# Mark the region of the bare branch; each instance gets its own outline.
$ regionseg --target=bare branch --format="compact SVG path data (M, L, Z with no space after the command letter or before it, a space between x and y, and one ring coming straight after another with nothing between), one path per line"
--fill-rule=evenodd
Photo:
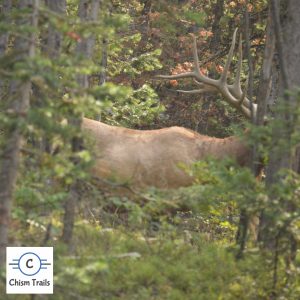
M245 85L245 89L242 94L240 101L239 99L239 104L242 105L246 97L247 91L249 81L249 77L248 75Z

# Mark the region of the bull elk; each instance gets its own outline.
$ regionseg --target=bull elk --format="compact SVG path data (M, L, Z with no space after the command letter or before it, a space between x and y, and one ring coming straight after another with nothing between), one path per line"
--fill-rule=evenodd
M239 165L244 166L248 164L250 155L249 149L239 138L234 136L222 139L201 135L191 130L181 127L173 127L154 130L136 130L113 126L89 119L84 118L82 124L83 130L88 132L94 138L97 157L93 169L93 174L97 177L114 180L119 183L128 183L135 187L143 187L152 186L160 188L174 188L191 185L194 179L179 166L183 164L189 165L197 161L202 160L209 156L219 159L227 157L235 159ZM240 111L248 118L256 117L256 104L251 103L246 96L246 92L242 92L240 80L242 61L242 42L240 37L239 46L239 55L236 78L232 85L227 83L228 72L233 56L236 40L237 29L234 33L226 64L223 72L218 80L212 79L203 74L200 69L195 36L193 43L194 71L175 75L161 75L157 78L169 79L193 78L201 89L190 91L180 91L182 92L199 93L207 91L219 92L228 103Z

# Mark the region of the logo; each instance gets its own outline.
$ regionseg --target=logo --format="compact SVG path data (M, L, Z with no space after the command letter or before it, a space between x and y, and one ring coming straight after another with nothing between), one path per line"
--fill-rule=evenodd
M6 271L7 278L6 285L6 292L9 294L53 294L53 247L6 247L6 253L7 262Z

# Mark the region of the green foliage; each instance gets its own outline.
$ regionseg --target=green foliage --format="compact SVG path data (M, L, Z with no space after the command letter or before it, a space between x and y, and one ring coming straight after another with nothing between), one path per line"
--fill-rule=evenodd
M189 21L191 21L199 26L203 26L207 17L205 13L206 12L200 11L202 12L197 12L189 10L186 10L184 13L184 17Z
M55 260L55 292L53 296L49 295L49 299L71 299L75 296L102 299L158 299L266 299L271 292L270 285L272 278L270 271L271 265L266 262L268 255L264 258L251 253L243 260L236 260L232 249L221 242L208 241L204 235L192 231L188 241L184 232L169 225L150 237L139 231L128 232L128 230L120 228L116 229L92 225L85 222L78 222L76 228L75 242L80 241L76 250L76 255L69 255L63 246L56 243ZM289 288L284 287L284 277L279 279L279 295L284 299L298 299L299 291L296 287L300 278L295 276L295 280L290 280ZM11 295L9 299L21 299L20 297ZM35 233L36 239L38 230L36 228ZM284 265L281 261L280 268Z
M146 125L150 123L157 118L164 110L164 108L158 101L157 95L153 89L149 85L145 84L140 89L127 93L126 97L117 99L108 110L104 111L104 115L102 116L104 121L113 125L119 125L127 127L130 127Z
M112 77L113 76L124 74L134 77L148 71L152 71L161 68L162 66L158 58L161 54L161 49L152 49L150 44L146 45L146 52L137 54L135 53L135 49L141 41L141 35L142 34L138 33L133 35L124 37L113 42L110 46L111 55L109 56L109 60L108 64L109 66L108 71Z

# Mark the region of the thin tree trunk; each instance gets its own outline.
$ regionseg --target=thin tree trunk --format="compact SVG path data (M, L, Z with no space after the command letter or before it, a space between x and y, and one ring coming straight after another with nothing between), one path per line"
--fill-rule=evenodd
M54 26L50 23L47 28L45 32L41 32L40 39L41 37L41 50L43 54L48 57L53 61L59 57L61 50L62 34L54 28ZM45 4L48 9L53 12L57 15L63 17L66 13L66 0L45 0ZM33 139L32 142L33 146L43 152L51 153L53 149L51 148L51 144L48 136L46 135L39 139ZM33 94L35 99L35 106L42 107L45 102L44 95L39 86L33 85Z
M265 122L265 117L267 113L267 105L270 101L270 99L272 88L272 83L275 76L274 63L275 39L273 29L273 25L271 16L269 11L268 18L268 22L266 30L266 42L265 46L263 59L263 63L260 76L260 83L258 89L257 98L258 102L257 115L256 125L263 126Z
M6 22L7 21L9 20L9 16L11 8L11 0L3 0L3 2L1 12L2 20ZM4 55L5 51L6 52L9 35L8 33L2 33L0 36L0 56Z
M224 0L217 0L215 5L213 9L214 21L212 25L212 31L213 35L211 40L210 43L210 50L211 48L214 52L219 47L221 40L221 26L220 21L224 14Z
M2 153L0 175L0 256L0 266L3 266L5 259L5 248L8 244L8 234L13 194L18 172L20 151L22 139L22 134L18 124L18 120L25 117L28 111L30 103L31 82L29 81L24 82L16 81L12 83L12 87L11 103L9 109L16 118L15 122L8 132L8 137ZM35 54L36 34L32 33L29 42L26 38L20 37L16 38L15 43L15 49L17 53L24 53L21 58L27 59L25 57L33 58ZM38 10L39 0L24 0L19 2L19 7L22 9L28 7L33 7L31 19L29 18L19 20L19 25L30 24L34 27L37 27L38 19Z
M258 101L257 117L256 124L258 126L263 126L265 122L265 118L267 111L268 105L274 105L278 96L278 89L276 88L278 84L278 71L277 62L274 56L275 50L275 38L272 18L271 13L269 8L268 21L266 31L266 43L264 51L263 64L260 77L260 83L258 89L257 97ZM266 225L265 219L265 215L264 211L260 211L259 222L258 235L257 239L260 243L263 239L264 233L264 229ZM260 168L259 164L260 164L258 156L255 159L256 167L256 171Z
M12 5L11 0L3 0L2 8L1 13L2 20L8 23L9 23L9 18L10 14L11 6ZM9 34L7 33L2 33L0 36L0 58L4 55L5 55L7 48L9 38ZM5 93L5 82L1 77L0 79L0 101L2 100Z
M245 249L248 237L249 225L251 216L250 215L246 208L242 208L240 213L240 217L238 229L237 234L237 242L240 247L237 256L239 258L241 258ZM247 10L248 0L246 3L246 7L244 15L245 15L245 20L244 29L245 41L246 55L248 63L249 71L249 86L247 87L249 92L249 100L252 105L253 99L253 67L251 54L250 49L250 36L249 31L250 27L249 22L249 14ZM255 176L256 176L254 167L255 169L254 159L256 155L256 149L255 145L252 149L252 170ZM254 120L253 115L253 111L251 111L252 117L252 123Z
M70 245L71 240L72 240L76 208L79 198L78 192L79 188L79 181L75 179L75 182L70 186L69 190L69 194L67 198L65 203L64 224L62 239L66 244ZM82 22L93 21L97 20L100 4L100 0L82 0L79 2L78 15L82 21ZM79 56L82 56L88 59L92 59L93 50L95 42L95 37L91 35L87 38L83 39L78 45L76 51ZM80 86L84 89L88 88L89 84L89 80L88 75L83 74L78 76L77 81ZM72 150L74 153L79 152L82 146L82 142L80 138L74 137L72 141ZM80 132L81 119L74 119L74 118L70 121L73 126L77 127ZM78 161L74 161L75 164L79 163Z
M62 238L63 242L69 246L73 236L73 231L75 219L75 213L77 204L79 200L78 187L79 183L77 182L76 182L71 185L71 186L69 190L69 193L64 205L64 214L63 225L64 223Z
M42 46L43 52L47 54L49 58L54 59L58 57L60 55L61 49L62 36L61 33L56 30L50 25L49 26L44 43ZM66 14L66 0L45 0L45 4L49 9L57 14L62 15L62 16Z
M103 38L102 43L102 49L101 66L101 71L99 77L99 85L103 85L106 81L106 76L107 62L108 56L107 49L108 43L106 38Z
M106 36L104 35L102 39L101 59L101 65L100 63L101 69L99 76L99 85L103 85L107 80L107 73L108 55L108 40ZM104 11L105 9L104 3L102 1L100 4L100 11ZM110 17L112 13L111 8L110 6L107 13L108 13ZM152 0L148 1L151 2L151 1Z
M79 2L78 15L82 21L82 22L95 21L97 20L100 4L100 0L82 0ZM88 59L92 59L93 50L95 43L95 37L91 35L88 37L83 39L78 43L76 51L79 56L82 56ZM83 88L88 88L89 84L88 79L88 75L83 74L85 75L79 75L77 80L79 85Z
M142 5L143 3L144 5L143 9L141 13L143 15L148 15L151 11L152 4L152 0L142 0L140 1Z

